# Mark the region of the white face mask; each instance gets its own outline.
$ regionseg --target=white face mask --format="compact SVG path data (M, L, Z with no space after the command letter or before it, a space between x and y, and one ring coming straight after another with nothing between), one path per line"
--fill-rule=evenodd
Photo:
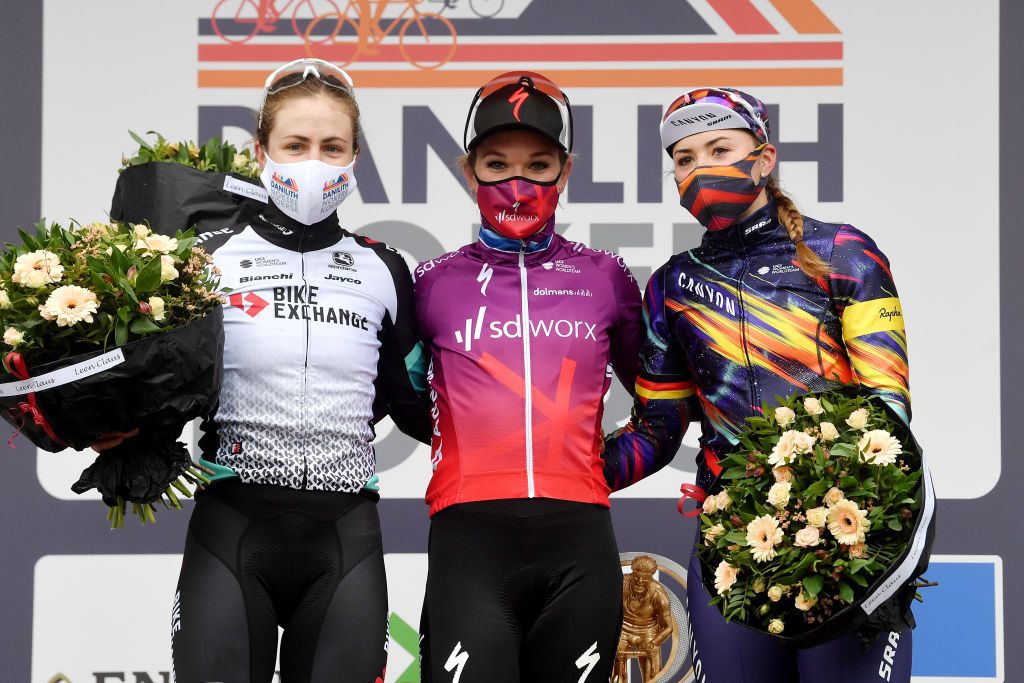
M353 173L355 158L349 165L342 167L330 165L318 160L308 160L290 163L278 164L265 154L266 162L260 178L274 204L284 213L302 224L309 225L322 221L335 212L341 204L356 188L356 179Z

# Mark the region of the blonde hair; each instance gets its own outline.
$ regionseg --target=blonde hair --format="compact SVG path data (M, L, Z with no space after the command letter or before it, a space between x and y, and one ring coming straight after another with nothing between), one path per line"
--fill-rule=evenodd
M268 148L270 134L275 124L276 115L287 101L304 97L325 96L340 104L352 121L353 135L353 152L358 153L361 134L360 112L354 97L350 91L325 84L321 79L312 77L304 79L294 86L283 89L267 97L261 113L256 138L264 149Z
M777 180L773 177L769 177L765 189L776 204L779 221L783 225L796 248L798 264L802 272L812 279L818 279L830 274L830 267L804 242L803 227L803 218L792 200L778 185Z

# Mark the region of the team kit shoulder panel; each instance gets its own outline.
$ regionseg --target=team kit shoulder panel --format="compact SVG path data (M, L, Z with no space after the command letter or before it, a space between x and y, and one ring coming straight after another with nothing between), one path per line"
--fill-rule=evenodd
M200 236L221 272L221 285L230 290L225 307L224 378L218 410L203 426L205 434L200 443L206 460L233 471L242 481L308 489L357 492L374 476L372 413L382 329L399 315L398 287L388 249L336 228L312 234L262 218L243 228Z
M618 303L631 297L616 288L632 287L636 306L634 326L639 319L639 294L628 268L620 278L608 278L609 268L619 268L613 257L570 243L556 235L545 250L527 254L496 253L476 243L419 265L416 271L417 308L431 356L430 382L433 405L432 478L426 497L432 514L454 503L503 498L547 497L608 505L608 490L599 453L603 399L612 379L607 371L618 331L624 324ZM635 343L630 356L636 359Z
M706 489L719 471L717 461L731 449L748 416L762 414L762 406L780 396L828 390L849 383L857 383L881 395L905 414L910 414L906 342L900 305L887 260L870 238L850 226L824 223L804 217L804 234L807 245L830 265L830 275L813 281L800 270L793 245L770 204L728 230L707 233L701 245L672 258L664 267L664 323L671 337L664 342L685 350L699 404L702 427L699 485Z

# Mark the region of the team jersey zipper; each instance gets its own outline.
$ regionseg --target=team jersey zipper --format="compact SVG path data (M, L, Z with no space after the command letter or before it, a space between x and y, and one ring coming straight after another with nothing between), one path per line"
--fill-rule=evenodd
M310 322L307 316L305 323L305 342L300 399L300 408L301 422L304 432L307 418L306 411L309 350L310 338ZM309 232L309 227L305 226L299 240L299 246L301 277L305 294L308 301L308 284L305 271L305 258L304 243ZM308 485L308 457L306 448L302 448L303 475L301 488L306 489Z
M527 271L525 264L525 254L526 246L524 242L519 254L518 262L520 273L522 326L524 357L525 426L524 431L526 454L526 466L528 495L529 499L535 497L535 485L533 467L532 403L531 334L528 297Z
M740 343L743 350L748 376L748 384L750 392L750 404L752 408L760 404L753 365L750 358L749 343L747 332L747 322L744 298L744 285L743 280L748 270L749 262L745 251L742 257L741 269L737 281L737 290L739 302Z

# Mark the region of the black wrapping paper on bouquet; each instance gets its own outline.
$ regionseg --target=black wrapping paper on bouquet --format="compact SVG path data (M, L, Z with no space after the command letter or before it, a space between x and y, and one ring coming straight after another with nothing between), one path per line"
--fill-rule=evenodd
M27 369L27 373L37 388L29 393L12 393L12 389L24 384L27 378L6 373L0 377L0 414L19 432L40 448L54 452L70 447L80 451L87 448L104 432L140 430L139 437L125 441L117 450L144 450L158 439L165 443L173 443L190 420L210 413L217 405L223 372L223 310L219 306L202 319L169 331L132 342L116 349L123 357L123 362L111 362L96 373L68 381L68 376L85 373L101 357L109 358L111 352L88 353ZM45 376L63 370L63 378L50 383Z
M153 429L146 431L140 429L140 433L117 446L100 454L91 466L84 470L79 480L71 486L73 492L80 494L93 488L97 488L108 507L114 507L119 497L131 503L152 503L158 500L173 482L191 466L191 460L185 445L177 441L177 434Z
M195 226L198 234L246 223L265 207L265 190L254 180L234 173L206 172L176 163L150 162L124 169L119 175L114 191L110 213L111 219L133 223L147 223L156 232L171 236L177 231ZM238 190L234 192L225 189L225 181Z

